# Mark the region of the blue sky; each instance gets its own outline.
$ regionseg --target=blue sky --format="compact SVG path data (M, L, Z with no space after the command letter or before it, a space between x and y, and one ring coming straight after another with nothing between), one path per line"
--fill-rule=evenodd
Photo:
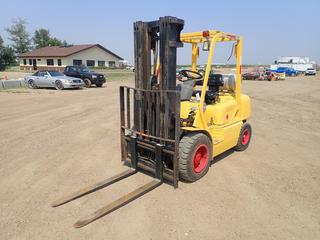
M185 19L185 26L183 32L198 31L209 29L216 29L241 35L244 39L243 63L254 63L267 64L272 63L278 56L309 56L319 64L320 60L320 4L319 0L248 1L244 0L216 1L175 1L171 0L149 1L136 0L130 1L110 1L86 0L68 1L64 0L46 1L4 0L1 5L0 35L4 38L6 43L10 43L7 39L7 34L4 29L10 25L13 19L22 18L28 21L28 31L32 33L39 28L48 28L53 36L74 44L99 43L126 59L132 62L133 58L133 22L139 20L148 21L157 19L161 16L169 15ZM225 63L231 51L231 45L224 48L220 46L217 50L215 62ZM188 63L190 59L188 48L183 50L179 49L178 61L181 65Z

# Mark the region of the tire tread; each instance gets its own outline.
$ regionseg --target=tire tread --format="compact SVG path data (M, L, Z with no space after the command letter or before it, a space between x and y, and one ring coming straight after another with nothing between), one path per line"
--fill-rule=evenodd
M191 174L191 171L189 167L190 161L193 161L190 159L193 152L193 150L197 142L205 142L209 145L208 148L210 152L212 148L212 147L210 139L204 134L202 133L188 133L187 135L183 136L181 140L180 139L179 150L179 176L184 180L188 182L193 182L197 180L206 174L208 170L209 166L207 166L205 170L198 176ZM211 160L210 158L208 164L208 165ZM211 155L210 153L210 157L211 159Z

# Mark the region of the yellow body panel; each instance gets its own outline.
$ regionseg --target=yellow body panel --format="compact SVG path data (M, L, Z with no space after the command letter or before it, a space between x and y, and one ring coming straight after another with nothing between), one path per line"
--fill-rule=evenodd
M194 131L206 133L210 138L213 143L213 156L216 156L233 147L236 146L243 122L249 118L251 113L250 104L250 99L247 95L241 94L241 105L243 110L240 115L238 104L232 95L220 96L219 102L207 105L205 107L204 115L207 129L202 128L202 121L200 120L199 107L199 102L196 102L194 98L193 101L185 101L181 102L181 111L180 115L181 119L187 119L191 111L195 111L195 119L192 126L187 126L184 124L181 129L187 132L194 132Z
M203 32L198 32L181 34L180 38L182 42L188 43L192 44L192 70L196 71L198 55L198 44L202 43L205 41L210 41L210 47L207 64L200 97L200 100L194 97L189 101L182 101L180 108L180 117L182 120L181 130L187 132L201 132L206 134L211 139L213 147L213 156L216 156L237 145L237 143L242 125L250 116L251 112L250 103L250 99L247 95L241 94L241 66L242 44L242 37L214 30L209 31L209 36L203 37ZM235 49L234 53L236 58L236 84L234 92L228 93L224 92L220 93L217 102L206 105L205 100L205 96L207 89L209 74L211 67L214 50L216 42L228 42L233 40L235 43ZM191 124L187 122L191 115L193 120Z

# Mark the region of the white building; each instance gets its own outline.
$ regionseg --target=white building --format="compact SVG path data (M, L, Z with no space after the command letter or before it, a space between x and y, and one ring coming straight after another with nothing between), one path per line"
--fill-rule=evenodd
M98 44L87 44L85 45L55 46L52 46L36 49L30 52L24 53L19 56L20 66L20 70L34 70L49 69L62 70L68 65L84 65L90 67L108 67L112 68L119 67L119 62L123 60L122 58L109 50Z
M269 67L273 70L275 70L279 67L289 67L294 69L300 71L304 72L309 68L315 67L316 63L314 61L310 61L310 58L308 57L280 57L279 59L275 61L275 64L273 64Z

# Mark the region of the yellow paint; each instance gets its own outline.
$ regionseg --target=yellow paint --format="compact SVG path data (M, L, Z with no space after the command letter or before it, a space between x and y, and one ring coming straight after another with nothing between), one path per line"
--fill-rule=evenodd
M195 114L194 120L192 126L187 126L185 122L182 125L181 130L187 132L202 132L208 135L213 143L213 156L216 156L234 147L237 143L242 125L250 116L251 112L250 103L250 99L247 95L241 94L241 77L242 39L243 37L210 29L208 38L202 36L202 32L197 32L181 34L180 39L182 42L192 44L192 70L196 72L199 45L208 40L210 41L210 48L207 61L206 70L201 91L200 101L197 101L194 97L189 101L181 101L181 111L180 115L181 119L187 119L192 110ZM235 47L234 52L236 60L236 87L234 93L220 93L219 99L216 103L208 104L205 103L205 96L215 48L217 42L229 42L231 41L235 42Z
M196 67L198 57L199 49L197 44L195 43L193 44L192 45L192 71L196 71L197 65Z

